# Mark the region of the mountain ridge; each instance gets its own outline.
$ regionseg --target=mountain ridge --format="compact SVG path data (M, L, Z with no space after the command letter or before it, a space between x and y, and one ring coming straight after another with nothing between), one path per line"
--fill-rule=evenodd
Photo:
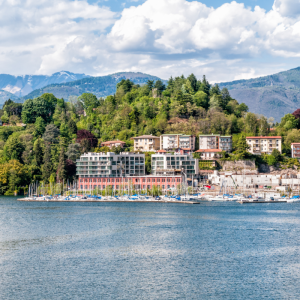
M226 87L229 91L232 97L238 101L243 102L248 105L250 111L255 113L262 114L268 117L273 117L278 122L286 113L291 113L300 107L300 67L297 67L290 70L284 71L274 74L251 79L245 79L219 83L219 87L222 88Z

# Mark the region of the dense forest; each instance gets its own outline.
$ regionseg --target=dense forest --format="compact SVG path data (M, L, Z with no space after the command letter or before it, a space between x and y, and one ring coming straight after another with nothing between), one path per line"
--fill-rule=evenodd
M10 100L6 101L0 113L3 124L0 128L0 194L8 195L34 181L55 182L74 179L76 172L76 159L83 153L89 151L108 151L107 147L101 147L101 142L118 139L126 142L126 150L133 151L132 137L144 134L182 133L195 135L213 133L233 135L234 149L233 153L229 155L224 155L223 159L238 159L250 157L245 140L245 135L283 135L283 155L275 154L259 158L270 164L274 164L290 153L290 142L300 142L299 124L300 110L285 116L279 124L273 124L273 119L248 112L248 107L232 98L226 88L221 89L216 85L211 85L204 76L200 81L192 74L186 78L183 76L170 78L166 86L160 80L147 82L147 84L140 86L129 80L123 80L117 84L116 94L103 98L98 98L90 93L85 93L78 97L71 97L66 101L48 93L36 98L27 100L22 104L14 102ZM151 157L148 153L146 161L148 165ZM112 151L119 152L122 150L117 148Z

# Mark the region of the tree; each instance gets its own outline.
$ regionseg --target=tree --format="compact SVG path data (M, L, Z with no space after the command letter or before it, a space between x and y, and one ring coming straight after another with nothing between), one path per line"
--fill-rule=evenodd
M258 124L257 123L257 116L253 113L248 112L246 116L245 121L246 132L251 133L255 135L256 133Z
M37 139L34 144L33 148L34 158L37 166L41 166L43 162L43 150L42 143L41 139Z
M74 161L67 159L65 164L66 176L67 178L71 180L75 178L76 174L76 165Z
M42 167L42 175L43 179L45 182L49 182L49 179L52 172L51 152L51 147L49 143L48 143L45 150L44 157L44 163Z
M198 91L194 96L194 101L196 105L202 107L206 109L208 109L209 105L209 99L208 95L204 92L202 91Z
M24 150L24 146L23 145L20 141L18 137L12 135L12 136L9 137L4 148L5 153L8 159L12 159L12 158L16 160L21 160L21 157Z
M165 89L165 86L161 80L157 80L154 85L154 88L156 88L158 92L158 93L160 96Z
M93 108L95 108L99 106L99 101L96 96L91 93L84 93L77 99L82 103L84 108L86 109L90 107Z
M300 109L296 109L298 110L295 110L292 114L295 118L296 119L298 120L298 125L297 123L299 129L300 123Z
M69 136L69 132L68 127L66 123L62 123L60 127L60 133L61 137L63 137L68 138Z
M59 162L57 170L57 180L61 182L62 181L65 179L66 179L67 174L66 165L66 160L64 148L62 146L59 157Z
M33 101L32 99L29 99L25 101L23 105L22 115L22 119L23 123L27 124L30 123L34 123L35 121L35 111Z
M298 119L292 114L286 114L281 120L280 127L284 128L286 130L291 130L289 129L297 128L299 124L299 119Z
M187 77L187 81L189 81L191 86L193 90L193 92L196 92L198 88L197 83L197 79L196 77L193 73Z
M239 139L236 148L237 148L235 152L239 159L243 159L247 157L249 154L247 150L250 148L248 144L247 143L246 138L244 134L242 134Z
M46 124L45 123L42 117L37 117L35 123L35 135L38 136L42 136L45 131Z
M88 151L92 148L96 147L98 143L98 141L96 137L90 132L86 130L82 129L82 130L77 131L77 137L76 142L81 144L80 145L82 146L83 150Z
M300 134L299 130L295 129L290 130L287 134L286 139L285 137L284 143L286 147L286 148L290 148L291 147L291 143L299 143L300 141Z
M43 136L44 141L50 143L57 143L58 141L58 137L60 133L58 129L55 125L51 124L50 124L46 126L45 132Z
M69 160L76 161L80 156L80 144L78 143L74 143L76 144L70 144L68 147L66 154Z
M199 83L199 88L198 90L205 92L208 96L210 92L210 87L211 87L209 83L206 79L205 75L203 75L203 79L201 83Z
M71 118L68 122L68 127L70 135L78 133L77 132L77 126L74 120L72 119Z

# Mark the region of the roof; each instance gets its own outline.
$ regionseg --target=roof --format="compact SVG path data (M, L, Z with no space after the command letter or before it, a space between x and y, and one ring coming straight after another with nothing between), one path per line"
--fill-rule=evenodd
M149 138L147 139L152 138L159 138L159 137L151 135L143 135L141 136L131 138L134 139L142 138L146 139Z
M191 148L180 148L180 150L191 151Z
M300 145L300 143L291 143L291 145Z
M167 153L167 151L165 150L159 150L155 152L159 153Z
M110 141L102 142L101 144L105 145L108 144L106 145L114 143L118 143L127 144L125 142L117 140L118 141Z
M200 149L194 152L201 153L211 153L218 152L222 152L222 150L220 149Z
M274 138L278 139L280 139L283 137L279 136L253 136L251 137L246 137L246 139L276 139Z

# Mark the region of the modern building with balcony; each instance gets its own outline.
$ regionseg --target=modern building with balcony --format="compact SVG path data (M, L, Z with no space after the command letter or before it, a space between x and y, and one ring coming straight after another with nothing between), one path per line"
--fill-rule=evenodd
M151 160L151 167L153 176L162 175L168 176L181 175L182 172L188 176L195 176L199 174L199 160L194 158L190 155L171 154L162 152L162 153L152 155Z
M107 153L86 153L80 156L80 158L76 161L76 165L77 169L76 174L79 178L104 177L112 177L135 176L141 176L145 175L145 155L125 152L118 154L109 152Z
M156 151L160 149L160 138L152 135L142 135L144 136L135 137L131 138L134 140L134 151L140 151L147 152Z
M282 137L280 136L253 136L251 137L246 137L246 141L249 146L250 147L248 151L253 154L260 155L263 153L270 154L271 154L274 149L277 149L281 154L282 150Z
M199 135L199 150L214 149L219 149L222 151L231 152L232 150L232 136L222 136L218 134L212 134L210 135Z
M300 159L300 143L292 143L291 146L291 154L292 158L295 158Z
M191 135L177 134L164 134L160 136L160 149L163 150L170 151L174 151L177 149L185 148L186 149L188 148L192 151L196 150L195 149L195 140L196 140L195 136Z

